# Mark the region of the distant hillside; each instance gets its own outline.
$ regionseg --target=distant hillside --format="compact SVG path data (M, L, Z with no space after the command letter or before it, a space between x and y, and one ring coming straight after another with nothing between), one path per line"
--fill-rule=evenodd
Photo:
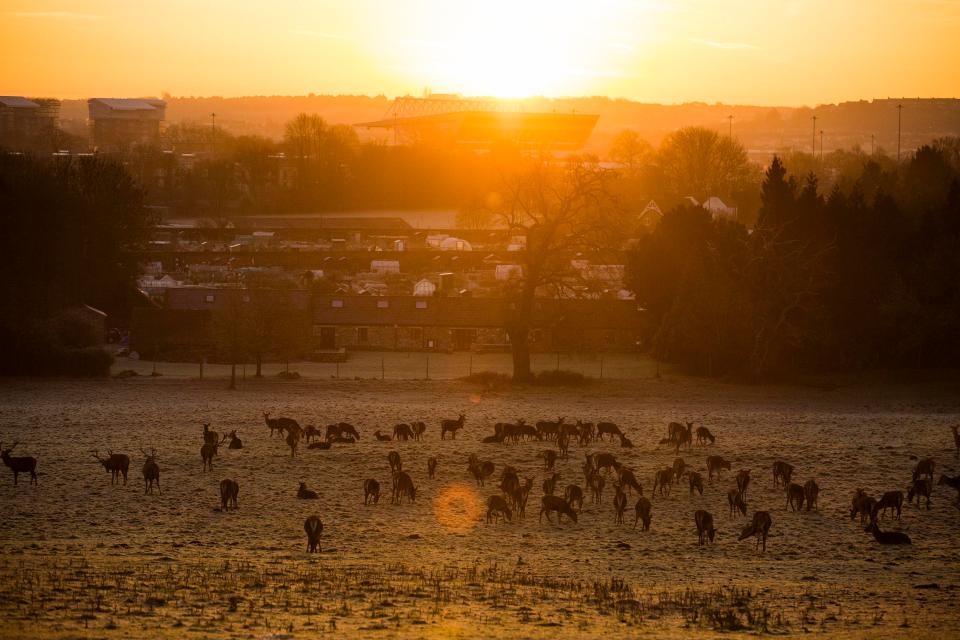
M873 133L876 145L891 151L895 150L897 137L897 104L903 104L903 150L908 151L936 137L960 135L960 99L883 99L806 107L767 107L695 103L676 105L649 104L603 97L562 98L533 98L523 101L522 108L529 111L571 111L600 114L600 118L587 150L604 153L614 135L624 129L633 129L654 144L671 131L680 127L694 125L713 127L724 133L728 128L728 116L733 115L733 131L757 157L785 148L810 150L813 136L812 116L816 115L817 143L819 151L819 130L824 130L823 141L825 151L857 144L869 149ZM167 122L210 122L210 113L216 113L216 123L235 134L256 134L278 139L283 135L284 123L300 112L318 113L332 123L354 124L383 117L391 101L384 96L309 96L256 96L235 98L162 96L168 101ZM61 113L65 128L82 132L87 117L86 100L64 100Z

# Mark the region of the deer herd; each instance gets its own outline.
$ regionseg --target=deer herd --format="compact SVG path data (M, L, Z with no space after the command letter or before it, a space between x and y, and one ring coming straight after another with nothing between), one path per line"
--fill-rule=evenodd
M593 505L601 505L606 485L612 484L614 524L623 524L629 495L635 497L633 529L642 523L642 531L650 530L652 505L634 471L608 452L586 454L582 467L584 487L570 482L561 488L562 474L556 470L557 461L569 458L570 443L617 442L622 449L634 446L619 426L611 422L566 422L564 417L528 424L521 418L514 423L494 423L492 435L483 438L482 443L517 444L530 441L551 442L557 447L540 451L544 471L550 473L542 483L539 520L578 522L588 492ZM881 544L911 544L906 533L880 530L879 519L901 520L905 492L893 489L874 499L861 487L851 498L850 520L859 517L861 526ZM302 428L296 420L287 417L271 418L267 412L262 414L270 435L283 438L295 458L301 439L312 449L328 449L334 444L350 444L361 439L355 426L344 422L327 425L324 431L312 425ZM521 481L518 469L506 464L501 468L496 492L487 498L485 520L488 524L523 519L534 480L528 477ZM772 485L785 495L785 508L796 512L818 510L819 485L813 478L802 484L793 481L795 468L779 458L772 465ZM674 486L685 481L691 496L705 494L704 475L677 456L671 465L654 471L651 496L668 497ZM692 422L670 422L660 445L667 445L679 457L681 449L693 450L694 436L697 446L714 446L718 438L705 426L695 428ZM931 457L917 461L907 488L906 502L930 509L936 463ZM386 455L391 478L391 504L415 503L419 488L395 450ZM234 429L222 437L204 422L200 452L203 472L211 470L220 446L229 440L228 449L243 449L243 444ZM751 469L740 469L732 476L735 483L726 493L729 519L747 516L747 492L752 482ZM764 551L773 522L769 511L757 509L738 535L739 541L755 536L757 548ZM130 456L108 450L106 457L90 452L111 476L111 484L127 484ZM37 485L36 458L10 456L17 442L5 449L0 442L0 458L13 473L15 487L20 473L30 473L30 484ZM413 421L395 425L390 433L374 432L376 441L421 441L427 430L426 422ZM142 449L144 494L161 493L158 453ZM494 479L498 465L492 460L481 460L475 452L467 458L466 470L481 489ZM714 542L718 530L712 513L698 508L692 515L700 547ZM219 483L221 511L238 510L239 483L229 477ZM717 454L704 457L707 480L710 484L732 471L732 463ZM323 523L316 514L304 521L308 552L319 552ZM461 412L456 419L440 420L440 440L455 439L467 419ZM368 477L363 483L364 505L378 505L381 495L380 481ZM960 508L960 478L941 474L937 483L957 491L956 507ZM319 494L300 481L296 497L305 500L319 499ZM427 476L432 480L437 477L438 461L435 456L427 458ZM960 455L960 434L956 425L951 427L958 458Z

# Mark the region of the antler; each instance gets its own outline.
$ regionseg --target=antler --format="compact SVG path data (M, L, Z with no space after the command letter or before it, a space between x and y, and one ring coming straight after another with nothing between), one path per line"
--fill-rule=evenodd
M143 449L142 447L138 447L139 451L146 457L150 457Z
M93 456L99 463L101 460L98 454L98 450L94 450L92 453Z
M15 441L7 450L8 453L14 449L19 443L19 441Z

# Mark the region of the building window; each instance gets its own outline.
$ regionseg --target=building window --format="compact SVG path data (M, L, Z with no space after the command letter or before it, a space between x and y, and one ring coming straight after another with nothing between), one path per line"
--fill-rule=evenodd
M384 309L389 308L389 301L387 300L377 300L376 306L380 309Z
M414 306L418 309L426 309L427 307L427 301L416 301Z
M331 307L336 308L342 308L343 306L343 300L341 299L335 299L331 300Z
M209 294L205 296L205 300L207 303L211 303L215 301L215 296L211 294Z
M368 327L357 327L357 338L358 344L368 344Z
M410 329L410 333L411 339L415 342L422 342L423 336L423 329L419 327L415 327Z

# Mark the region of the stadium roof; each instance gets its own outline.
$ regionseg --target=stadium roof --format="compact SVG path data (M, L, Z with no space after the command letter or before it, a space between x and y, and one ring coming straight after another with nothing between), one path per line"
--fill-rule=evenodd
M129 99L103 98L92 98L87 102L97 102L113 110L120 111L153 111L165 107L166 103L161 100Z
M39 108L40 104L21 96L0 96L0 104L7 107L16 108Z

